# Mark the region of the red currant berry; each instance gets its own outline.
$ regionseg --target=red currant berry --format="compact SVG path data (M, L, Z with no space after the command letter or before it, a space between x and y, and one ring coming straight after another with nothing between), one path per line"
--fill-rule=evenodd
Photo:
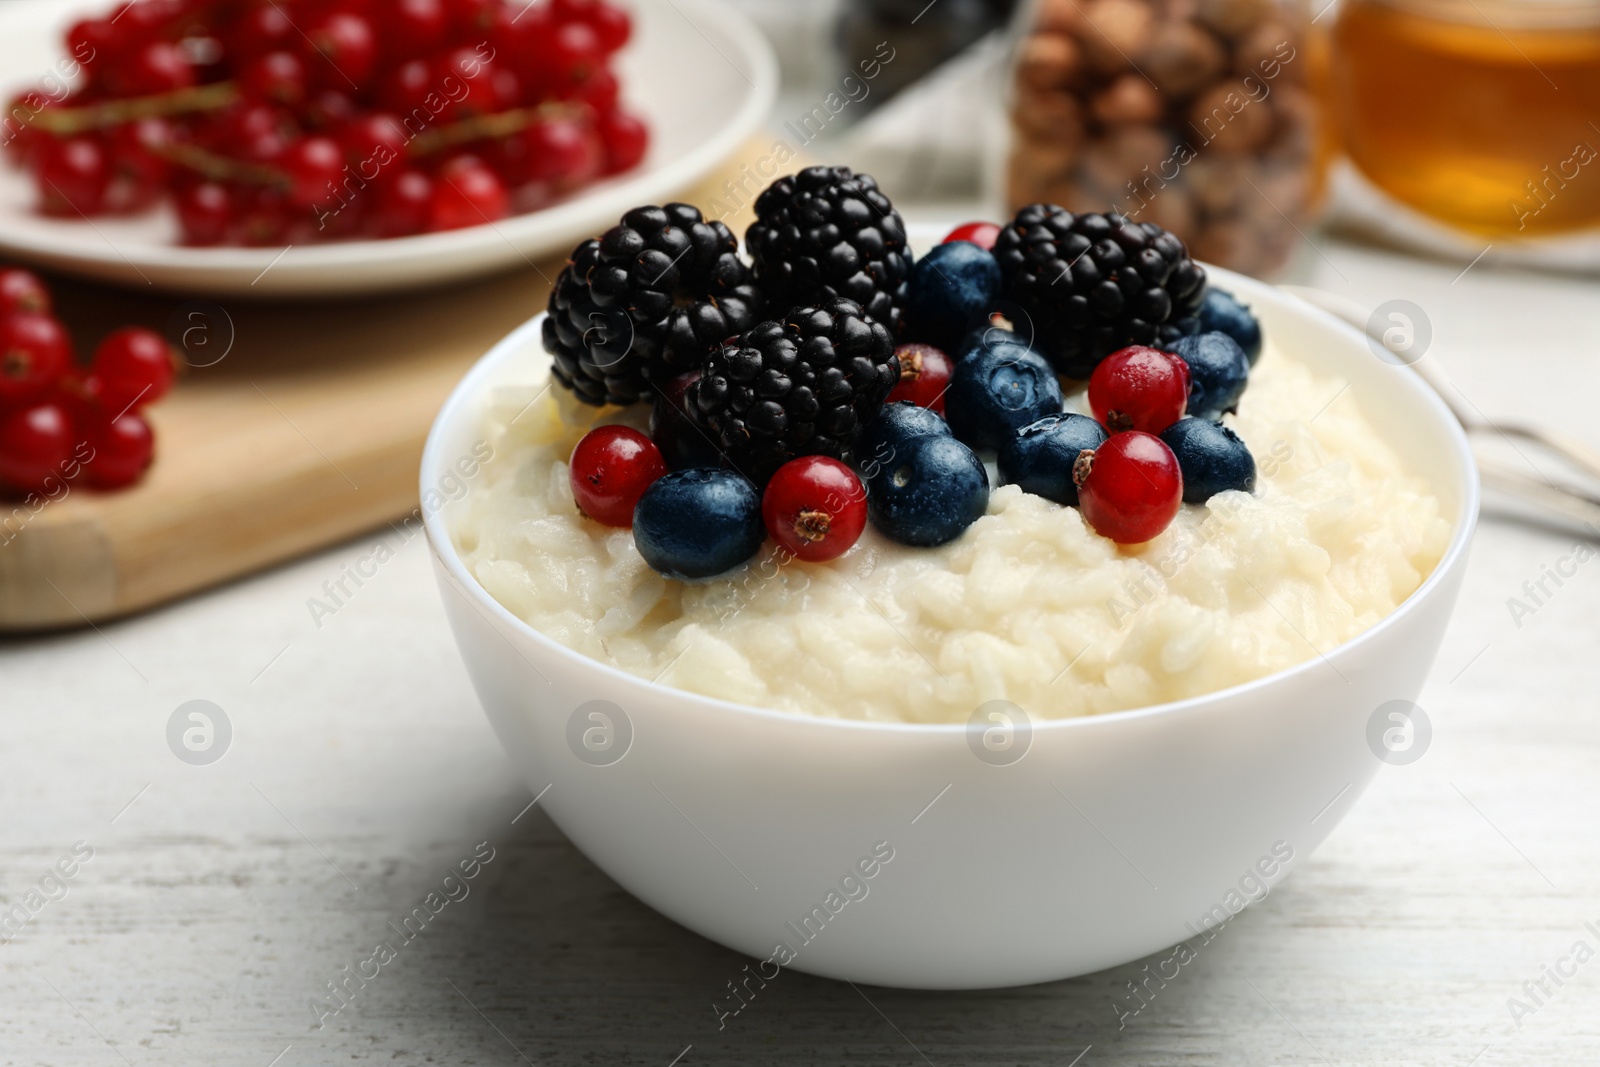
M270 52L251 62L243 68L239 79L243 90L249 97L286 106L295 106L305 99L308 87L308 74L305 62L295 53L284 50Z
M173 126L168 120L158 117L149 117L115 127L109 134L108 143L112 172L107 194L107 207L113 211L134 212L149 208L160 200L170 168L162 153L173 140Z
M557 90L579 85L603 60L604 53L598 34L588 23L574 21L561 24L544 44L547 83Z
M1132 429L1158 435L1185 415L1191 378L1187 364L1177 356L1145 346L1130 346L1110 354L1094 368L1088 386L1088 400L1094 416L1113 434Z
M38 276L22 268L0 268L0 317L8 317L14 313L26 312L50 315L52 310L52 301L48 290Z
M59 322L49 315L33 312L18 312L0 321L0 404L11 405L39 398L58 382L71 367L72 357L69 341Z
M436 77L432 65L424 59L414 59L396 66L385 79L380 91L380 100L385 108L397 114L408 115L420 108L425 109L425 100L435 92Z
M1181 508L1183 485L1179 463L1170 448L1157 436L1136 430L1114 434L1096 450L1080 452L1073 469L1074 483L1078 486L1080 510L1086 522L1100 534L1120 544L1139 544L1153 539L1167 527Z
M41 142L34 163L34 175L40 198L41 209L45 214L70 217L95 215L102 213L110 178L110 169L106 154L99 141L90 137L77 137L66 141L48 140Z
M379 237L396 237L417 234L427 229L431 217L434 194L434 180L424 173L411 168L396 173L378 186L372 222L374 230Z
M376 67L378 56L377 36L371 23L365 18L347 11L335 10L312 24L306 34L324 62L321 69L313 68L313 75L325 84L337 87L360 86L368 80Z
M625 112L610 111L602 113L597 125L605 151L604 174L615 174L630 170L641 162L648 149L650 137L648 127L639 119Z
M449 0L446 6L455 36L461 41L476 42L481 41L494 24L499 4L496 0Z
M295 129L295 124L288 114L279 108L264 104L254 103L228 111L219 123L218 132L226 148L252 161L268 162L277 158L287 146Z
M347 161L362 177L370 180L384 167L404 156L409 138L399 118L388 112L376 111L356 116L343 130L340 137Z
M505 217L509 212L509 197L505 186L493 170L476 157L463 156L450 161L440 172L435 187L430 211L429 228L434 231L452 230L490 223Z
M171 352L164 338L149 329L128 326L107 336L95 350L86 382L86 391L107 415L116 415L131 407L137 409L157 400L169 391L174 375L174 364Z
M209 181L181 187L175 197L175 206L184 242L189 245L202 247L220 244L228 237L234 218L235 204L226 186Z
M302 38L282 6L276 3L260 3L249 6L228 35L227 52L238 62L247 61L276 50L293 48Z
M337 186L345 168L344 154L338 142L326 136L311 136L292 142L276 163L284 170L290 181L289 198L296 206L307 208L334 200L332 186Z
M174 91L191 87L197 83L196 72L184 52L174 43L159 40L151 42L129 55L107 66L104 76L107 87L116 95L122 97L144 96Z
M596 3L586 20L595 31L604 50L609 53L617 51L626 44L631 34L632 20L628 13L619 7L605 3Z
M940 243L947 243L957 241L966 241L988 250L992 250L1002 227L993 223L980 221L962 224L951 231Z
M120 41L120 33L108 19L87 19L74 23L68 30L65 37L67 51L77 62L92 73L102 68L106 60L114 54Z
M448 23L447 9L442 0L394 0L386 11L383 26L389 55L396 60L405 60L417 57L439 46L444 40Z
M646 489L668 470L656 445L644 434L626 426L608 425L590 431L579 441L570 459L569 478L576 504L584 515L605 525L622 528L631 527L635 507Z
M594 179L604 166L604 150L593 130L585 123L575 118L559 117L536 122L525 131L529 161L528 176L530 180L550 182L564 190Z
M888 396L886 402L907 400L943 415L945 408L945 396L953 370L953 362L942 350L927 344L909 343L899 346L895 351L900 369L900 378Z
M154 454L154 434L145 419L137 412L128 412L113 419L107 424L93 427L88 436L94 454L84 467L84 475L91 486L101 489L118 489L136 482L150 464Z
M43 403L0 416L0 485L19 494L46 490L50 477L62 478L72 456L74 431L65 407L58 403Z
M3 145L5 157L19 167L29 167L41 144L51 139L29 120L47 111L51 102L40 93L30 92L11 99L0 121L0 129L3 133Z
M837 558L858 542L867 522L866 491L856 474L845 464L833 458L814 455L791 460L778 469L767 485L762 498L762 514L767 531L778 544L804 562L823 562Z
M616 76L608 69L601 67L591 72L570 96L571 101L587 104L596 115L605 115L616 110L620 96L620 84Z
M299 213L293 210L285 191L275 187L256 187L240 186L233 194L237 214L230 228L230 236L246 246L257 247L274 246L283 244L293 222Z
M304 111L307 125L318 130L330 131L339 129L359 116L364 108L350 94L346 85L346 91L329 87L324 87L314 92Z

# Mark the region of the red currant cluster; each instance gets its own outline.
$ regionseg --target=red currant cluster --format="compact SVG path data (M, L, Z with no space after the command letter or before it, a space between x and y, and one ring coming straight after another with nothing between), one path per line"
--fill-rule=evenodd
M34 274L15 268L0 270L0 490L20 495L56 492L55 488L81 476L92 488L116 489L136 482L153 458L154 436L140 409L168 392L175 370L165 339L149 330L129 327L115 331L99 343L87 368L77 366L65 329L53 315L50 293Z
M631 34L630 15L604 0L139 0L70 27L65 44L87 75L74 95L55 103L36 91L13 100L2 122L7 150L35 176L42 212L71 217L142 211L171 195L186 243L262 245L357 237L392 237L478 225L541 206L591 181L637 166L648 145L643 122L619 107L619 82L609 63Z

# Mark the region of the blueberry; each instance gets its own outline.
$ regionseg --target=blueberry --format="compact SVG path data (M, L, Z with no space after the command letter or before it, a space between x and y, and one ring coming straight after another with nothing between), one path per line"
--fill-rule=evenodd
M1253 492L1256 479L1255 462L1246 444L1229 428L1202 418L1186 417L1173 424L1159 436L1176 455L1183 478L1183 500L1192 504L1203 504L1217 493L1232 490Z
M938 245L917 261L912 270L906 307L906 339L928 343L948 351L953 350L970 331L985 324L999 294L1001 279L998 263L990 252L970 242L955 241Z
M886 404L877 416L862 429L852 448L852 457L857 467L868 471L885 462L899 450L907 439L920 436L950 436L950 429L944 418L930 409L902 400Z
M1191 371L1191 385L1187 407L1188 414L1201 418L1216 420L1224 413L1234 411L1247 385L1250 366L1243 349L1226 333L1208 332L1178 339L1170 344L1169 350L1184 359Z
M1060 412L1050 414L1018 431L999 451L998 462L1001 484L1016 484L1024 491L1070 506L1078 505L1078 489L1073 479L1073 465L1082 449L1094 450L1107 440L1108 433L1096 420L1082 414Z
M955 539L987 510L989 487L986 469L973 450L949 435L922 435L905 439L892 462L885 463L867 477L868 511L875 526L888 537L905 544L926 547L937 546Z
M953 434L973 448L998 449L1020 428L1062 408L1062 392L1054 371L1047 361L1007 331L994 331L963 357L955 366L946 399L946 413Z
M1260 323L1247 307L1230 293L1210 286L1206 291L1198 316L1201 332L1224 332L1237 342L1246 354L1249 364L1253 367L1259 359L1263 341Z
M760 497L753 485L739 473L721 468L694 468L667 473L651 485L640 499L632 518L635 543L646 563L665 576L685 580L707 578L732 569L752 557L765 539Z

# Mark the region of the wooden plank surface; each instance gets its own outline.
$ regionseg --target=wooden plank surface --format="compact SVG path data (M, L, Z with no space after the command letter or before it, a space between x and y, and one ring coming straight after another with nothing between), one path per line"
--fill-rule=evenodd
M59 314L84 352L117 326L135 323L168 333L188 363L172 395L148 409L157 434L157 460L139 486L114 494L75 489L36 510L14 500L0 507L0 631L78 625L142 609L352 536L409 513L417 504L416 476L425 435L440 404L469 365L511 329L542 310L562 255L515 272L443 291L337 303L212 302L197 320L187 316L199 306L183 296L140 294L51 277ZM684 199L709 204L722 180L760 152L753 146ZM191 321L199 331L180 344ZM211 362L231 338L226 357Z

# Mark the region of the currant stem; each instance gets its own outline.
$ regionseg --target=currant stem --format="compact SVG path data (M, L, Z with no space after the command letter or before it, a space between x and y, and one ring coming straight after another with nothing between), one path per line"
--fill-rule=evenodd
M504 137L523 130L542 120L575 115L581 110L569 104L554 102L475 117L420 133L408 146L408 154L412 156L428 155L456 145L479 140Z
M32 115L27 121L42 130L60 136L70 136L148 118L216 110L227 107L239 99L240 94L236 84L230 81L147 96L112 100L97 104L72 108L47 108Z
M173 143L150 148L151 152L167 160L192 169L210 179L260 185L288 186L291 182L288 174L271 166L240 160L215 153L191 144Z

